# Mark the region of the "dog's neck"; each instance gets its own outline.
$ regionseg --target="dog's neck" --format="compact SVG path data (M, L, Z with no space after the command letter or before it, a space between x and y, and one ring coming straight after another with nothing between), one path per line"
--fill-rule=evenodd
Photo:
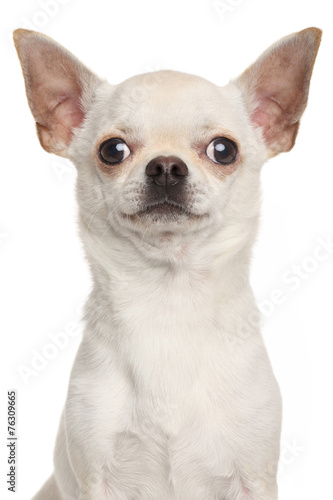
M242 305L242 297L252 297L249 281L249 265L252 244L256 231L256 224L240 229L235 227L222 229L204 237L193 236L187 238L162 235L155 240L155 247L139 238L130 239L125 235L111 232L100 239L89 235L85 227L81 231L92 272L94 287L88 303L86 318L88 322L94 318L97 309L99 321L107 317L107 324L119 321L123 328L137 327L141 323L146 328L150 324L166 323L172 328L184 328L193 321L212 320L224 305L232 303L232 307L241 311ZM103 326L103 335L107 334Z

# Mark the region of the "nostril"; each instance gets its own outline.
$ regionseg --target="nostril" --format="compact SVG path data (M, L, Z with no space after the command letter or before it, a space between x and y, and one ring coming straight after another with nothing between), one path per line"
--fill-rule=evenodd
M149 176L158 176L162 174L163 170L163 168L161 164L154 162L150 162L147 166L146 170L146 174Z
M176 163L172 165L171 164L170 171L171 175L182 176L186 175L188 173L188 169L185 163L181 162L183 163Z

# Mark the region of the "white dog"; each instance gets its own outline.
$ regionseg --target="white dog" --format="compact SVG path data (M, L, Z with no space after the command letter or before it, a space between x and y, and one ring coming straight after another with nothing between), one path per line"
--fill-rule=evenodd
M136 76L116 86L101 80L61 46L42 34L20 29L13 34L25 77L28 100L37 125L39 140L45 150L71 159L77 168L77 196L80 213L80 230L91 269L94 287L85 308L85 330L69 382L68 394L56 444L54 473L34 499L39 500L272 500L277 498L276 472L279 455L281 403L279 390L259 331L259 316L249 283L249 261L259 219L261 166L268 158L293 147L302 114L306 106L312 69L321 38L321 30L312 27L278 41L238 78L221 88L199 77L170 70Z

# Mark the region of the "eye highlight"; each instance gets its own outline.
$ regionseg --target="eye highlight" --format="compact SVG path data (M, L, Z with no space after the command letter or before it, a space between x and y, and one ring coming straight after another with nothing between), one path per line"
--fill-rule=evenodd
M105 141L100 145L99 150L99 156L102 161L107 164L110 165L121 163L123 161L129 156L131 152L129 148L125 142L121 139L117 138L110 138Z
M237 146L235 142L225 137L221 137L213 140L208 146L206 150L206 153L209 158L216 163L224 165L228 165L232 163L236 160L238 151Z

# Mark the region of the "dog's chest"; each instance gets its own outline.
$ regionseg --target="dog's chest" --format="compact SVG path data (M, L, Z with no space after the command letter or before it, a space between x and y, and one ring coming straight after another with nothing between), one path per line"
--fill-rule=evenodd
M230 477L235 477L236 456L229 442L237 443L240 435L245 433L248 422L243 412L256 397L251 388L252 369L257 343L249 341L235 342L232 337L239 322L235 304L216 305L217 294L206 286L204 280L177 282L170 279L170 287L165 279L162 291L152 285L137 297L134 285L114 299L112 334L116 355L121 361L124 382L117 383L122 379L117 371L101 374L109 385L103 389L104 421L101 425L108 434L103 446L113 473L107 475L116 493L117 484L123 493L126 489L126 498L169 499L222 498L230 487ZM104 420L107 415L111 416L109 429ZM112 366L112 357L105 365ZM112 477L117 478L117 483L112 484ZM104 351L98 357L106 356ZM244 310L244 304L238 306ZM250 383L250 389L244 389Z
M99 318L99 327L112 330L112 340L129 384L132 401L126 409L128 427L132 432L149 435L157 440L178 435L187 427L210 420L210 426L215 419L221 424L223 401L232 400L232 395L243 382L241 371L246 368L246 360L251 359L252 342L237 342L237 330L241 324L239 310L244 310L248 299L246 293L239 303L220 303L217 289L211 286L212 277L199 272L190 276L185 274L165 275L153 283L146 278L146 286L136 282L128 283L126 290L114 290L111 320L104 324ZM106 317L105 306L99 313L100 318ZM110 375L110 381L113 386L115 379ZM110 401L110 412L114 402Z
M140 491L140 497L135 493L133 498L168 500L179 498L186 500L209 498L226 498L231 485L229 477L233 477L233 483L240 481L237 475L237 457L230 443L237 443L246 428L246 423L241 411L241 399L245 397L236 385L229 384L223 368L218 369L218 360L211 357L210 370L205 361L187 369L185 362L183 367L174 364L171 373L161 366L159 371L155 366L144 385L137 379L137 387L127 405L128 414L124 417L122 430L110 436L109 459L121 490L130 486L131 492L127 492L129 499L131 493ZM222 363L232 379L234 375L231 365L222 359ZM241 491L242 486L240 482L232 487ZM232 396L239 393L238 401Z

